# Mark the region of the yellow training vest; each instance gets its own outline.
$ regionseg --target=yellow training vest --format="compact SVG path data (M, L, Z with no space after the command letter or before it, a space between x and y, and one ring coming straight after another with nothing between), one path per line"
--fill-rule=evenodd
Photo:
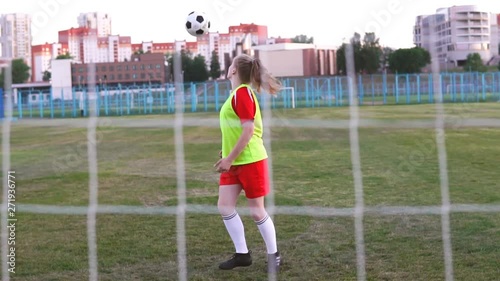
M233 163L233 165L240 165L252 163L265 159L268 157L266 150L264 146L262 137L263 131L263 127L260 107L256 96L250 86L246 84L241 84L240 86L233 90L228 98L221 108L220 113L220 124L222 135L222 157L226 157L229 155L239 139L243 130L240 120L232 106L232 100L238 89L245 87L248 89L256 105L256 111L254 121L254 133L247 145Z

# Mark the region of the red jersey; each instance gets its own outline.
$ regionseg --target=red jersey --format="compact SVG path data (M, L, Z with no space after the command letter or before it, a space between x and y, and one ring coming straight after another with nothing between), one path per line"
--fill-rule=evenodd
M256 112L256 104L253 96L250 90L246 87L241 87L243 88L238 89L234 95L232 99L232 107L235 112L240 119L242 125L245 122L254 120Z

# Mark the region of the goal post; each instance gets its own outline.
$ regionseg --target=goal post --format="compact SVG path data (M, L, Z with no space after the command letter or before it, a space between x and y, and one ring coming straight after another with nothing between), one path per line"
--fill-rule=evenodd
M282 87L279 93L279 95L284 95L286 91L289 91L290 93L291 103L291 107L294 108L296 107L295 102L295 98L294 87ZM285 96L284 98L286 98Z

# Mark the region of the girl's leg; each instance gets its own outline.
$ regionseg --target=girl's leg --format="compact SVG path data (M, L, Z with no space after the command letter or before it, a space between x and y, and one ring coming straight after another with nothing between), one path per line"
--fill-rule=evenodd
M218 208L228 232L235 246L236 252L230 259L219 264L219 268L225 270L230 270L236 267L243 266L250 266L252 262L251 254L247 247L245 236L244 226L239 215L236 211L236 204L242 189L241 185L237 184L233 184L231 185L221 185L219 188L219 193Z
M244 226L242 222L240 217L236 211L236 207L237 201L242 189L241 185L237 184L232 185L220 185L219 190L218 209L222 217L227 230L233 242L236 249L236 253L248 253L248 251L245 237Z
M252 199L248 199L248 203L250 208L251 214L265 242L267 250L268 272L277 273L282 263L280 254L277 248L277 242L275 228L274 224L271 218L267 213L264 206L264 196Z
M276 235L274 223L267 213L264 204L264 196L256 198L248 199L248 204L250 209L251 215L257 226L265 242L268 254L274 254L278 251L277 248Z

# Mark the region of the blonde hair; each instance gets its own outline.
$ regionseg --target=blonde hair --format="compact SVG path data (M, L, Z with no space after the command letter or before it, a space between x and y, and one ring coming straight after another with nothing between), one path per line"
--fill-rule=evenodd
M281 89L282 85L280 80L271 75L258 58L254 58L245 54L243 54L236 57L234 63L236 69L241 83L247 84L251 84L258 93L261 93L262 89L273 95L277 94Z

